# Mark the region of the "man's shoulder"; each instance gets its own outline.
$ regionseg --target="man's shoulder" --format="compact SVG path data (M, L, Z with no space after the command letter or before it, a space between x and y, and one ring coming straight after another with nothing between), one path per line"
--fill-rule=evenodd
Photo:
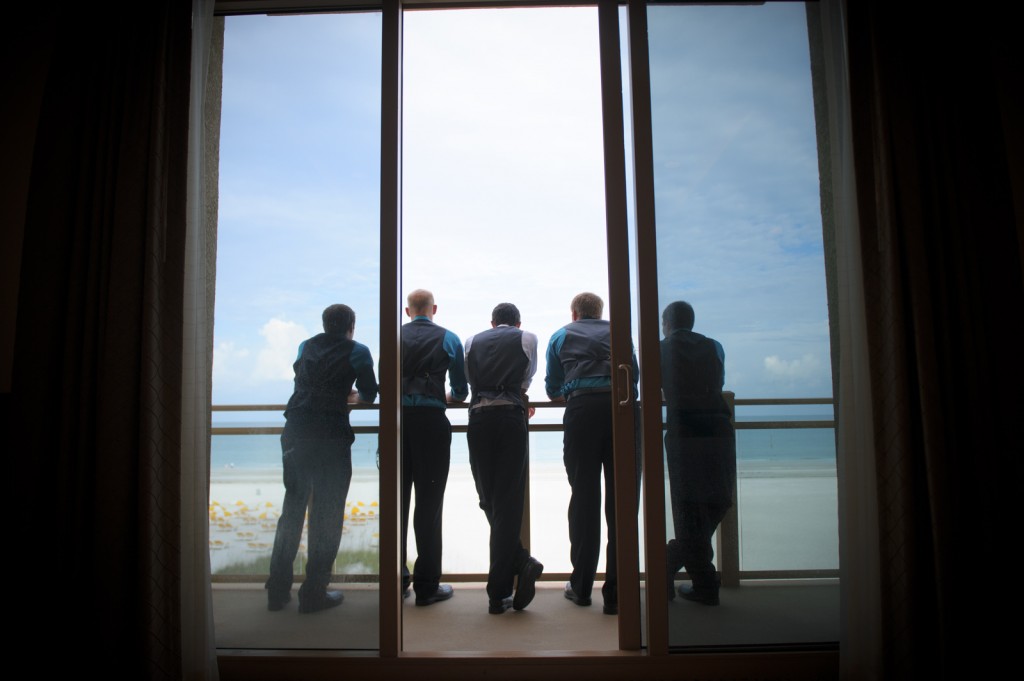
M610 321L601 319L580 319L569 324L563 327L567 334L602 339L606 338L610 339Z
M560 328L553 333L549 341L549 347L555 344L565 337L569 324Z

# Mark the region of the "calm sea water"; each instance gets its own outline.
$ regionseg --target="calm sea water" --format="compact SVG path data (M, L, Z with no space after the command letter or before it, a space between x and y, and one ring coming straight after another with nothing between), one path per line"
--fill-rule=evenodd
M782 463L789 462L835 460L834 431L828 428L813 429L737 430L737 456L739 461L768 461ZM281 466L280 435L214 435L212 439L212 470L231 468L239 469L276 468ZM562 455L562 433L531 433L531 460L537 462L560 462ZM376 462L377 435L357 435L352 450L354 467L374 467ZM465 434L455 433L452 439L452 464L469 463ZM787 416L774 419L762 416L765 420L804 420L800 417Z

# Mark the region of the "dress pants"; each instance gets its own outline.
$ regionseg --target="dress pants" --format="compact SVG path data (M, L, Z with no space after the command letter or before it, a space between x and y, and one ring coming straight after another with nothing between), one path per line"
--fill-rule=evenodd
M402 565L407 565L406 552L411 494L415 486L416 508L412 518L418 555L411 578L416 595L421 598L429 597L436 592L440 581L442 556L442 521L443 503L450 465L451 425L443 408L425 407L403 407L402 417L403 459L402 475L403 481L402 516ZM403 572L403 588L408 586L410 578Z
M277 527L266 589L277 594L288 593L293 583L293 564L298 550L307 509L309 518L306 578L299 591L300 600L321 597L328 585L341 540L346 498L352 476L351 439L304 439L286 425L282 438L285 496Z
M717 591L719 582L714 565L713 534L731 506L732 488L735 481L735 432L726 414L670 414L666 439L666 455L675 538L667 544L667 565L671 581L680 568L685 567L696 591Z
M608 530L608 541L606 549L606 579L601 591L606 604L617 604L617 577L612 415L611 395L607 392L571 396L564 413L563 460L571 490L568 518L572 570L570 582L577 596L590 599L600 553L601 496L601 479L603 471L606 490L604 512Z
M684 567L691 580L695 591L718 591L719 582L713 562L714 552L712 542L713 534L728 510L730 506L687 502L680 502L678 506L673 503L673 519L675 527L676 537L668 543L666 550L670 581L680 567Z
M487 589L490 600L499 600L512 595L515 576L528 560L529 555L520 540L527 472L528 450L528 436L526 415L521 407L509 405L477 408L470 413L467 437L470 463L481 506L490 525L490 562Z

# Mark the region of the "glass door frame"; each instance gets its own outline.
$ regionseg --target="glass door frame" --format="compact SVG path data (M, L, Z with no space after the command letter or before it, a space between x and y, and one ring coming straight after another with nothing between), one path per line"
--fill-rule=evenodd
M647 656L668 656L668 607L661 586L666 580L665 547L666 532L660 384L660 313L658 301L650 72L647 36L647 8L658 0L447 0L305 0L217 0L217 15L303 11L382 11L380 206L380 427L380 597L379 654L381 658L418 657L416 653L402 653L400 431L401 426L400 333L403 304L401 297L402 189L402 73L403 11L407 9L598 6L610 321L612 330L615 459L619 579L619 651L627 653L644 650ZM641 374L639 403L659 407L640 410L640 421L634 422L631 388L631 289L637 290L638 346ZM644 609L640 605L638 507L634 445L637 428L641 442L646 581ZM622 56L628 52L632 159L626 157ZM636 276L631 275L628 211L634 210ZM621 6L627 6L627 44L622 44L619 21ZM635 201L628 205L626 162L631 162ZM831 66L830 75L843 73L842 64ZM842 53L842 46L831 45L830 53ZM577 657L587 657L598 651L580 651Z
M618 0L598 1L604 152L610 319L612 335L617 540L619 576L619 651L640 651L642 646L639 578L637 481L634 454L635 433L632 361L629 242L619 9ZM402 18L405 7L458 7L463 2L435 3L383 0L382 64L380 289L381 389L379 446L381 450L381 526L380 657L402 657L400 517L401 378L396 369L400 364L401 290ZM645 1L629 0L629 23L633 97L634 175L637 185L637 213L638 247L641 320L640 350L642 373L660 375L656 261L654 257L654 205ZM643 420L643 473L645 488L659 492L645 494L645 541L649 582L664 583L664 509L660 410L646 410ZM648 588L646 610L649 654L668 654L666 601ZM642 381L642 403L660 404L659 380ZM563 2L485 3L490 6L592 4ZM642 300L649 290L653 290L653 313Z

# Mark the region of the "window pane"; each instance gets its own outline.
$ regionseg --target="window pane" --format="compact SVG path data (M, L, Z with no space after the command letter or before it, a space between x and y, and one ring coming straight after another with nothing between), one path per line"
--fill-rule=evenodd
M279 587L276 593L265 590L285 494L282 449L283 406L294 392L293 365L301 343L323 331L321 312L334 303L348 304L356 314L354 339L367 347L374 369L379 352L378 333L379 280L380 14L362 14L226 18L220 170L220 193L213 400L214 408L210 501L211 553L217 646L235 648L323 648L371 649L378 648L378 475L376 461L376 409L352 411L351 481L344 499L333 499L323 511L316 503L342 493L349 472L344 437L336 431L344 412L333 413L327 433L296 432L298 444L290 449L290 488L302 518L304 481L313 477L310 512L325 517L311 540L309 517L304 522L293 566L296 581L287 604ZM344 603L321 612L298 614L334 605L322 587L300 591L313 547L326 547L330 589L343 591ZM308 362L321 350L326 358L345 354L354 367L362 361L342 345L321 348L311 340L301 351ZM331 413L346 398L331 386L328 410L310 407L305 414ZM331 561L332 533L340 524L342 536L336 557ZM218 405L248 405L248 411L217 411ZM343 506L344 521L332 520ZM311 381L328 373L315 369ZM308 445L325 440L323 450ZM256 427L257 434L235 434ZM347 369L335 375L342 383Z
M791 429L785 422L832 419L830 404L746 406L745 399L828 398L832 393L816 142L806 21L803 4L773 2L763 6L659 6L648 8L649 22L660 310L666 310L662 351L662 389L666 399L666 491L669 568L682 571L670 592L670 641L672 645L747 644L838 640L838 547L834 435L831 427ZM723 387L737 399L734 431ZM677 301L690 303L693 319Z
M455 333L462 341L489 328L493 307L509 301L520 309L523 327L539 339L539 364L529 391L530 400L545 402L546 347L553 333L571 321L569 302L579 292L592 291L607 301L605 214L597 11L591 8L407 11L404 16L403 129L403 292L425 287L433 292L438 311L433 321ZM578 608L563 598L562 588L571 569L567 518L570 490L562 460L562 432L538 432L540 423L561 428L562 408L540 408L532 420L529 440L531 553L544 564L544 579L528 612L548 614L527 635L508 637L504 618L485 618L490 601L482 583L489 568L489 529L470 470L465 407L446 410L453 427L450 470L444 500L442 582L453 582L460 605L472 598L471 612L483 616L451 637L470 649L507 650L607 649L616 647L614 620L602 615L599 578L594 594L596 608ZM422 650L418 634L423 609L413 609L406 600L404 620L405 650ZM599 633L588 637L573 623L573 617L590 617ZM410 570L417 555L411 520L407 553ZM468 574L481 575L473 585L458 581ZM445 620L445 626L458 626L458 620ZM604 571L604 549L597 570ZM478 636L475 630L490 631L491 636Z

